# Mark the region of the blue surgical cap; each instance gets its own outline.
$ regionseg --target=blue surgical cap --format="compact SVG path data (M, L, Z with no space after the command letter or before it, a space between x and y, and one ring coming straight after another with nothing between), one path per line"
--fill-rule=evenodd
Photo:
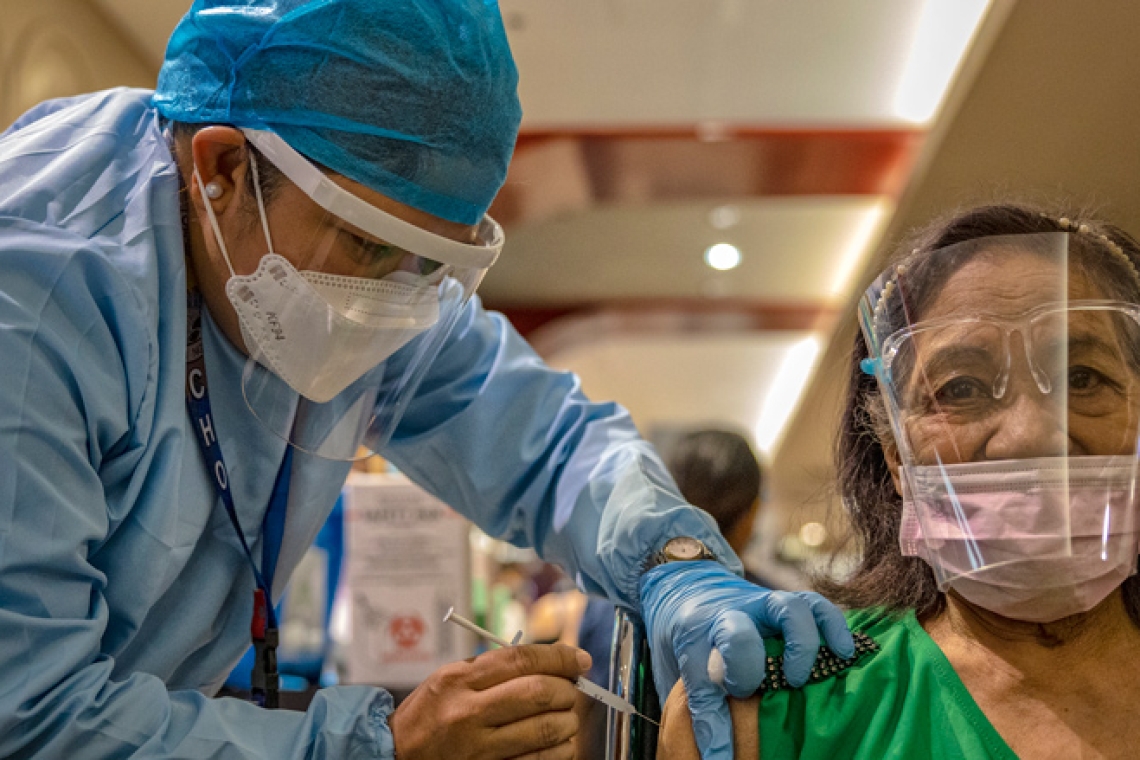
M481 219L505 179L521 116L517 93L517 75L496 0L196 0L171 37L152 102L167 119L190 123L217 123L274 131L302 154L332 170L400 202L451 221L473 225Z

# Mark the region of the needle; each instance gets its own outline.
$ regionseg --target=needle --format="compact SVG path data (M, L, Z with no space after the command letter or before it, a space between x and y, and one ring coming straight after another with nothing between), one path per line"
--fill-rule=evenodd
M583 677L579 677L575 683L576 687L586 695L620 712L636 715L655 725L660 725L656 721L638 712L631 703ZM485 639L505 648L514 644L486 630L467 619L455 613L452 606L443 619L444 622L452 622ZM515 637L515 645L521 639L521 633Z

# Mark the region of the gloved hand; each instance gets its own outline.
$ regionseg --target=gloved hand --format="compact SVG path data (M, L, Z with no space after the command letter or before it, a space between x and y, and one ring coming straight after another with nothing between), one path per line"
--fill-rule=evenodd
M742 579L714 561L670 562L646 572L640 581L641 610L651 645L653 674L662 705L679 676L684 681L695 735L702 760L733 760L731 720L725 693L742 699L754 694L765 676L766 653L761 637L782 634L785 640L784 673L790 684L798 687L806 683L818 652L821 632L826 645L842 658L855 655L854 642L840 610L816 593L770 591ZM712 682L708 675L708 658L715 645L723 657L726 675L723 686Z

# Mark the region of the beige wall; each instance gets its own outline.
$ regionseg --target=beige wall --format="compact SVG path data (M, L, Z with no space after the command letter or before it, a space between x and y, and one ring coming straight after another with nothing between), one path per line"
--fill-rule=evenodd
M85 0L0 0L0 129L6 126L27 109L42 100L123 85L152 88L157 73L131 46L127 39Z
M1093 214L1117 223L1135 235L1140 234L1140 63L1135 53L1140 45L1140 3L1115 0L1022 0L1017 3L976 80L938 137L936 148L903 199L892 232L900 233L947 209L1010 195L1036 201L1068 199L1093 209Z

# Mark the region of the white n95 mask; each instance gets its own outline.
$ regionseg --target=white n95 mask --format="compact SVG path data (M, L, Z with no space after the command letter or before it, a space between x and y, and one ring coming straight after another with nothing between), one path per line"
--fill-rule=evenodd
M437 322L439 314L437 288L423 283L400 282L396 275L423 280L407 273L397 273L380 281L310 272L298 272L287 259L273 252L263 257L256 272L247 276L231 276L225 291L239 317L242 336L251 353L304 398L320 403L328 402L357 380Z

